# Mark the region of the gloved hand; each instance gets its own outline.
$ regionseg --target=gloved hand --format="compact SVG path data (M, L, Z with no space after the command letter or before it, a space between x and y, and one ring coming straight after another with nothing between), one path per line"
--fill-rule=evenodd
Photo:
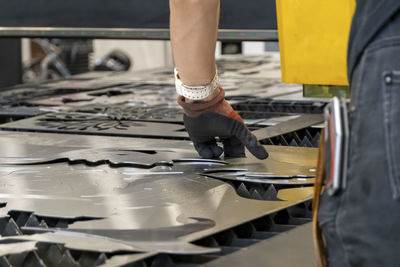
M207 101L198 101L190 103L186 102L183 96L178 96L178 104L184 108L184 123L187 131L197 151L202 158L219 158L224 151L226 157L245 157L245 152L244 145L257 159L264 159L268 157L268 153L265 149L251 133L245 125L241 117L235 112L231 106L225 99L225 91L221 88L219 94L211 100ZM223 149L217 145L215 137L219 137L223 144Z

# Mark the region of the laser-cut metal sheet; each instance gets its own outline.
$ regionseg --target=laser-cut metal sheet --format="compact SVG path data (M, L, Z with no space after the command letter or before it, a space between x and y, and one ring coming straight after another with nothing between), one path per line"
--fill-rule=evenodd
M197 165L181 163L170 167L162 166L146 171L130 168L110 169L104 165L94 168L84 167L84 165L68 166L64 164L54 164L47 166L22 166L17 168L13 166L2 168L2 173L8 173L1 177L6 186L1 190L0 200L7 200L6 210L10 209L34 211L40 215L63 217L67 218L84 216L97 218L106 216L103 205L114 206L120 211L114 218L88 222L76 222L75 225L104 224L105 229L119 225L122 229L128 225L140 223L140 218L147 220L145 216L135 216L135 222L131 222L129 212L144 213L159 210L156 214L162 218L164 213L167 219L168 211L177 209L176 202L187 201L190 197L194 201L204 198L208 198L206 192L216 185L227 185L214 179L210 180L197 174L210 167L221 168L221 164L206 163ZM178 189L183 190L176 200L171 194ZM229 185L222 192L228 190L232 196L237 196ZM248 166L263 164L262 163L248 161ZM163 227L155 222L151 222L154 226ZM17 198L14 193L16 189L19 193ZM164 201L160 203L160 197ZM177 223L173 217L173 223ZM194 193L192 187L196 188ZM165 202L166 198L171 200ZM150 227L147 221L146 226ZM20 195L25 192L25 196Z
M92 238L101 237L111 238L121 240L127 242L142 242L157 241L159 242L164 241L166 242L177 239L182 236L195 232L204 230L215 226L215 224L212 220L199 218L189 218L188 223L183 225L159 228L151 229L141 228L143 229L124 230L90 229L75 229L71 230L67 229L62 229L48 228L44 229L40 227L22 227L22 231L29 234L34 233L58 233L61 235L65 235L78 233L85 234Z
M108 149L75 149L59 147L47 147L31 145L25 148L31 150L28 153L30 157L4 157L0 158L0 165L23 165L46 164L61 162L67 162L72 164L81 163L92 166L106 164L112 167L132 167L149 169L158 166L172 166L176 162L183 162L195 164L211 163L222 164L227 164L226 162L219 160L195 158L193 152L178 150L158 150L152 149L140 150L120 148ZM65 152L58 153L60 150Z
M246 158L239 158L229 159L225 160L230 164L227 166L228 172L229 169L238 170L242 172L247 172L255 174L253 175L249 175L255 178L262 178L257 176L258 173L263 177L269 178L276 177L276 178L283 177L315 177L315 168L317 161L317 157L316 157L318 149L314 148L305 149L303 150L297 147L283 146L265 146L270 155L270 157L262 161L257 160L252 154L248 153L246 154ZM219 168L218 171L225 169L223 168ZM208 172L212 172L214 170L207 170Z
M286 84L281 83L271 84L265 83L265 79L255 80L249 80L245 78L239 78L236 82L233 78L230 80L226 80L220 83L226 92L226 98L233 104L240 101L246 101L253 100L259 98L272 98L289 96L295 94L301 93L303 88L298 85Z
M174 102L175 93L172 68L162 68L158 69L141 71L133 73L129 72L125 73L93 72L82 75L77 75L68 80L53 81L38 85L29 85L19 86L5 92L0 92L0 103L7 104L27 103L36 105L77 106L96 103L101 104L110 104L128 101L135 102L135 100L151 105L164 104L169 101ZM273 53L265 56L223 56L218 61L222 85L225 89L228 97L238 96L265 97L282 97L301 93L302 89L300 85L287 85L280 82L279 53ZM135 93L130 97L125 94L127 90ZM100 95L93 93L99 91ZM165 94L166 90L170 94Z
M0 240L0 257L6 256L7 255L18 254L31 251L35 251L36 249L36 242L32 241L15 242L9 243L3 242L7 240Z
M69 150L65 152L52 154L47 157L38 157L38 154L34 153L36 157L15 157L11 158L7 157L0 158L0 165L29 165L48 164L60 162L67 162L71 164L82 163L91 166L96 166L106 164L112 167L128 167L149 169L158 166L172 166L176 162L183 162L193 164L202 164L206 163L227 164L225 161L209 159L203 159L184 157L187 156L193 156L193 153L185 153L181 151L181 153L177 150L129 150L121 148L122 149L87 149ZM41 147L39 150L47 155L49 155L48 150ZM67 148L61 148L59 149L67 150ZM177 158L179 156L182 158Z
M4 241L9 240L26 240L39 242L63 244L67 248L87 251L108 253L125 252L151 252L179 254L204 254L218 252L220 249L197 246L184 241L180 241L179 236L213 227L215 222L203 219L192 219L196 222L180 226L166 228L154 229L126 230L83 230L53 229L37 227L22 227L23 232L29 234L15 237L7 237L0 240Z
M66 133L91 134L102 135L108 135L134 137L146 136L152 137L188 139L188 135L184 129L184 126L179 124L135 121L129 121L125 120L119 121L109 119L106 115L102 115L75 113L49 113L40 116L16 121L0 125L0 129L5 130L21 130L43 132Z
M242 171L237 171L237 172L229 170L225 172L220 170L216 173L209 172L204 174L208 177L225 180L248 182L262 184L267 184L290 185L310 185L314 184L315 179L313 177L300 175L296 176L284 176L274 175L270 173L253 173Z
M311 198L312 194L304 193L304 188L294 188L286 192L286 198L279 201L262 201L247 199L238 196L233 187L222 181L205 177L201 175L205 170L220 169L225 166L215 162L202 162L198 164L183 161L175 163L171 166L158 166L146 170L135 168L111 168L106 165L91 167L81 164L70 165L62 163L32 166L0 166L0 202L7 202L6 206L0 210L6 212L14 210L29 211L41 216L64 218L75 218L84 216L95 220L75 221L67 229L81 233L91 233L111 237L106 233L130 230L140 231L144 229L155 231L166 228L185 226L195 223L197 218L203 218L214 222L215 226L183 235L178 239L189 242L235 226L259 217L302 202ZM196 155L189 142L180 141L152 140L143 141L139 139L114 138L44 134L40 136L30 133L0 133L0 141L7 142L9 151L23 149L30 143L67 147L71 145L84 149L89 147L103 149L115 149L117 145L129 149L141 149L151 143L159 149L171 148ZM284 165L273 166L280 162L301 166L297 170L316 165L316 149L305 148L267 147L271 155L269 159L261 162L250 155L244 159L226 159L229 167L246 169L252 172L256 171L269 172L275 168L277 173L284 173ZM8 155L23 155L26 151L8 152Z
M284 189L279 190L278 195L277 193L277 198L283 200L294 200L299 198L303 198L308 196L314 192L314 187L304 187L300 189L302 190L293 190L292 188Z
M236 195L231 186L217 180L196 176L196 172L213 165L198 166L183 164L171 169L162 168L162 176L152 172L140 173L129 170L102 168L84 168L79 171L63 164L56 164L52 166L15 170L15 166L7 169L13 171L0 179L6 185L0 192L0 198L7 200L6 210L19 210L32 211L39 215L66 218L72 218L84 215L88 217L105 218L97 220L75 222L68 228L78 231L98 229L111 229L118 230L168 227L191 223L193 216L214 220L216 226L211 229L221 231L225 224L232 226L263 214L267 214L305 200L300 198L295 201L270 201L266 202L243 199ZM235 210L242 212L239 217L226 219ZM171 170L171 175L165 174Z
M24 132L8 131L0 131L0 141L2 156L5 157L20 157L29 154L31 146L36 146L35 149L40 149L39 145L46 149L50 147L56 147L56 149L61 147L68 148L68 150L75 149L95 149L97 148L104 149L108 148L113 149L117 147L127 149L137 149L141 150L152 149L162 150L181 149L192 152L194 156L197 156L190 141L141 138L125 138L113 136L80 135L45 133ZM63 153L64 150L58 151ZM54 153L52 151L48 153Z
M30 107L23 106L19 107L1 107L0 110L0 118L4 117L5 118L19 118L30 117L39 115L46 112L41 109L42 108L36 107Z
M149 137L177 138L182 139L189 139L188 135L183 125L179 124L182 120L182 114L180 108L165 108L161 107L145 108L127 108L126 110L122 107L105 107L101 108L97 109L93 108L78 110L82 113L61 112L57 113L48 113L35 117L8 123L0 125L0 129L7 130L18 130L61 133L74 133L104 135L110 135L136 137L144 136ZM265 129L260 129L253 132L260 140L269 138L312 126L323 120L323 116L319 114L304 114L293 119L286 117L282 118L281 122Z
M124 138L109 135L159 137L188 139L182 125L165 123L145 123L133 121L126 124L122 118L137 119L117 109L108 112L79 114L69 111L59 118L61 123L72 119L69 124L36 125L36 118L27 124L28 119L11 125L30 131L43 131L39 133L19 132L0 132L1 161L6 164L0 167L0 215L11 214L17 210L31 212L39 217L58 218L70 222L68 228L48 229L42 225L33 228L23 227L25 232L39 236L47 235L52 242L62 242L62 235L74 233L79 236L74 242L70 241L71 248L85 249L85 244L97 242L97 251L118 249L127 242L131 242L136 250L180 253L205 253L204 248L192 247L189 242L211 235L308 200L313 196L308 187L298 184L287 187L278 185L277 179L270 179L275 197L263 201L241 197L237 189L229 183L205 176L205 172L221 174L220 169L241 169L253 179L252 185L256 185L260 175L292 176L313 175L316 164L316 149L267 146L271 158L264 161L256 160L249 152L246 159L225 159L228 165L221 162L194 160L198 156L189 141ZM64 81L48 84L46 93L34 96L28 94L14 103L21 103L32 100L44 100L40 104L54 105L53 100L61 107L75 106L79 109L85 109L88 103L107 106L118 105L129 107L144 107L175 108L175 93L168 89L164 95L157 95L155 88L173 88L173 77L171 69L138 73L109 74L78 79L69 85ZM301 87L284 85L279 81L279 58L259 57L227 60L220 69L222 83L233 102L256 97L287 97L301 93ZM126 263L149 253L114 256L108 263ZM58 134L49 134L44 131L103 135L109 136ZM194 227L201 220L214 223ZM9 165L20 162L31 164L35 162L41 165ZM65 158L68 162L49 163L44 161L59 161ZM105 239L113 239L115 243L99 242ZM240 69L240 64L247 64L248 70ZM150 88L141 88L140 83L147 83ZM134 97L124 93L128 90L133 92ZM63 94L61 98L50 98L57 94ZM188 227L194 231L180 231ZM143 120L159 120L147 117ZM52 114L56 119L61 114ZM173 116L171 122L178 122ZM95 162L101 165L89 166ZM83 91L87 93L70 94ZM169 157L168 151L175 155ZM157 151L158 155L148 151ZM133 237L127 240L122 237ZM167 237L162 234L164 229Z
M96 232L101 236L110 236L115 238L114 234L126 236L128 229L137 229L132 236L139 239L134 242L140 247L145 247L151 251L162 251L172 253L205 253L204 249L188 247L181 242L161 242L166 238L161 236L160 240L155 239L145 242L139 238L150 238L155 236L147 234L152 230L144 230L143 234L139 236L140 229L151 227L156 233L158 228L177 226L191 223L193 219L186 216L201 214L211 218L216 217L215 227L206 230L222 231L224 224L218 224L224 222L231 226L256 217L261 213L270 213L298 202L284 201L263 203L253 203L238 197L231 187L218 181L174 174L170 175L161 175L157 178L149 173L139 178L134 178L130 175L125 175L126 181L120 181L117 189L111 180L111 171L107 169L107 175L103 175L103 179L98 171L87 170L87 173L72 171L68 168L69 172L61 166L51 166L59 171L37 171L29 180L21 181L21 176L30 176L27 170L16 171L8 175L7 186L21 192L21 188L14 188L16 183L22 185L27 194L20 193L14 194L8 188L7 193L0 193L0 198L7 198L6 210L30 210L47 216L64 217L73 217L79 214L84 214L91 217L105 217L102 219L75 223L70 226L70 230L80 233ZM69 248L89 250L85 245L89 239L78 239L76 245L70 244ZM240 210L242 214L227 221L219 216L227 216L235 210ZM98 250L102 251L112 245L95 240L99 245ZM58 237L54 237L54 242L66 242ZM244 211L248 206L252 206L249 213ZM90 173L92 177L89 181L85 178ZM103 229L113 229L122 231L108 231ZM189 164L184 166L193 169ZM39 183L44 185L40 190ZM70 174L62 176L66 171ZM76 195L84 193L89 195ZM137 177L141 176L135 172ZM14 185L9 184L13 181ZM51 181L52 185L47 183Z
M28 103L31 101L50 98L54 97L58 95L69 94L85 91L96 90L103 88L111 87L123 84L127 84L116 81L107 81L107 77L96 79L85 79L81 80L72 78L73 79L59 81L51 83L43 84L27 84L16 86L0 92L0 104L4 105L8 104L13 106Z
M29 241L29 243L34 243L35 245L39 242L46 243L50 243L63 244L66 248L80 250L96 252L112 253L119 252L145 252L144 248L136 246L132 244L127 244L122 242L99 236L94 236L78 233L74 233L63 231L59 231L55 230L54 232L29 235L25 235L8 237L4 237L0 239L0 242L9 241L7 242L16 241Z
M246 249L242 249L226 256L198 266L207 267L243 266L263 266L286 267L290 266L303 267L309 267L316 266L313 255L313 234L312 223L310 222L289 231L266 240L261 241Z
M88 79L78 79L70 81L61 81L49 83L46 86L53 89L62 89L67 91L73 88L78 91L86 91L84 92L64 95L37 99L37 98L28 101L29 104L59 106L80 106L90 104L111 104L120 103L128 101L135 101L145 103L149 106L175 102L175 94L173 74L172 68L161 68L159 69L149 70L132 73L117 73L110 75L104 74L104 77L97 76L97 79L92 78ZM302 87L298 85L290 85L284 84L280 81L279 54L272 54L270 55L254 57L242 56L222 57L218 62L222 86L225 88L228 98L239 97L243 99L247 97L265 97L276 97L302 93ZM251 66L247 68L243 69L243 66Z
M108 259L107 259L105 263L98 266L99 267L114 267L125 266L131 263L138 262L138 261L146 259L156 255L155 253L139 253L141 254L117 255L116 255Z
M260 140L266 139L288 133L292 132L319 124L325 120L323 114L303 114L298 117L275 125L276 126L261 129L254 131L253 134Z
M123 103L127 106L141 106L168 105L176 105L176 91L174 87L170 85L167 86L147 83L141 84L130 84L123 87L113 87L100 90L60 95L62 96L57 96L29 101L27 103L34 105L61 106L69 106L74 107L85 106L93 104L108 105Z
M111 119L118 120L127 120L165 122L182 123L183 119L183 113L182 109L176 106L162 105L147 107L149 106L132 106L128 103L127 105L123 104L115 105L94 105L76 108L72 111L87 114L103 114Z
M53 89L72 90L82 90L80 91L93 90L102 89L104 88L120 86L122 85L129 84L128 82L112 80L109 80L108 77L100 77L102 78L92 79L82 79L84 80L77 79L73 79L63 80L52 82L46 83L46 86Z
M0 92L0 102L1 106L6 105L14 106L22 104L26 101L34 98L49 97L58 92L47 87L43 86L26 85L26 87L21 87L11 88L8 90Z
M228 166L221 168L216 168L204 171L202 174L209 177L225 180L239 181L244 182L286 185L310 185L314 183L316 160L315 154L318 149L311 149L300 156L296 153L298 149L293 147L273 146L266 146L270 156L265 162L265 164L257 164L257 160L249 152L246 158L228 160L229 164ZM300 159L295 157L297 156L301 157Z
M6 165L15 164L42 164L58 162L83 163L89 165L94 165L107 164L114 167L127 167L150 168L158 166L171 166L175 163L181 162L194 165L199 164L218 164L223 167L226 163L230 165L225 168L214 168L210 170L203 171L202 173L210 176L227 175L231 177L242 177L247 181L256 180L268 180L270 182L278 183L277 179L283 179L298 178L300 182L303 178L314 177L316 170L312 167L316 165L315 153L316 149L304 150L301 155L298 155L298 149L291 147L282 147L268 146L267 149L272 156L265 161L259 161L251 154L247 152L247 158L231 159L227 159L227 161L204 159L199 159L193 148L189 145L183 148L178 147L174 149L170 148L161 148L169 146L168 142L162 142L157 146L144 148L139 145L136 149L135 146L137 142L128 140L125 145L115 146L111 148L102 148L100 145L96 148L84 148L63 146L28 144L24 143L16 138L4 137L0 138L1 142L0 149L9 151L4 157L0 158L0 164ZM301 160L293 156L294 155L302 156ZM88 138L78 136L74 139ZM157 140L151 142L157 145ZM47 135L56 138L56 135ZM185 141L180 144L187 144Z

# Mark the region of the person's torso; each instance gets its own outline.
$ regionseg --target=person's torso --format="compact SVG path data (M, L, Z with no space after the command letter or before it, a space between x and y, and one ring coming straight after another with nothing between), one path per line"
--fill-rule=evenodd
M356 11L353 20L350 35L348 51L348 73L349 81L351 81L351 75L363 52L366 47L374 37L390 19L400 8L400 0L357 0Z

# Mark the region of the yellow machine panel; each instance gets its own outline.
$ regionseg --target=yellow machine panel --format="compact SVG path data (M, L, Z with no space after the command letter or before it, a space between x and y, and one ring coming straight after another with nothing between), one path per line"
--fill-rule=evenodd
M282 80L287 83L330 85L348 85L346 60L347 56L347 43L351 25L351 21L355 8L355 0L276 0L277 8L279 38L282 72Z

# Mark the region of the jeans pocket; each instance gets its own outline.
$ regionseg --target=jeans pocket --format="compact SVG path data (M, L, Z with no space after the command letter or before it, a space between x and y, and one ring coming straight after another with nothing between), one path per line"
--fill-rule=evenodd
M400 71L392 71L390 72L385 72L382 77L383 79L383 107L385 139L387 152L389 179L394 199L400 201Z

